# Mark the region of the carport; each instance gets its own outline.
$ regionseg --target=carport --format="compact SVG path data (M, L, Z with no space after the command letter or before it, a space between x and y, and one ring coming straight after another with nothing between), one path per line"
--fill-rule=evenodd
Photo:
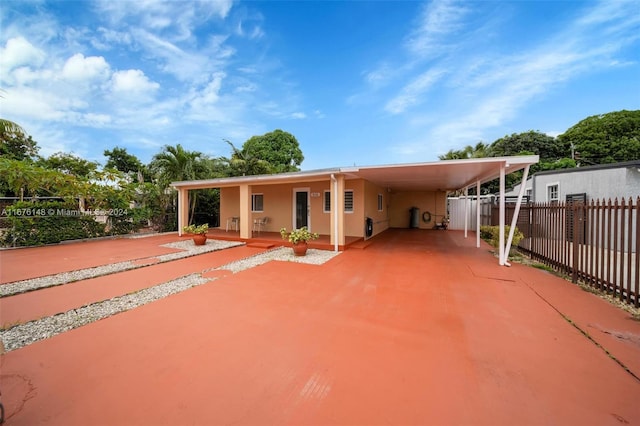
M345 211L340 196L344 192L346 183L352 180L360 179L388 192L437 191L441 192L462 191L466 194L470 188L475 186L479 194L481 184L498 178L500 182L499 211L500 234L499 239L499 265L507 265L507 254L510 249L515 228L513 222L509 236L504 235L505 215L505 175L524 169L522 182L526 182L530 166L538 162L540 157L533 155L466 159L419 163L347 167L289 173L191 181L173 182L172 186L178 190L178 217L179 233L188 221L188 190L211 188L238 188L238 220L241 238L247 239L251 238L252 218L252 188L257 186L294 185L306 186L314 182L327 182L331 199L331 225L327 232L336 251L345 244ZM517 201L514 218L517 218L526 185L522 185ZM476 246L480 248L480 236L476 231ZM478 230L480 222L480 211L476 218ZM465 237L467 234L467 224L470 218L465 219Z

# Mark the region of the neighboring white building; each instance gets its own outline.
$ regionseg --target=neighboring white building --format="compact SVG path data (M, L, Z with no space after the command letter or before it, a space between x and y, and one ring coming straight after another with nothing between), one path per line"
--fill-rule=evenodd
M640 197L640 160L625 162L581 167L569 169L562 169L538 172L526 181L525 195L529 196L529 200L536 203L560 201L566 201L568 196L585 195L587 201L602 199L626 199ZM520 190L520 183L504 194L509 197L517 196Z

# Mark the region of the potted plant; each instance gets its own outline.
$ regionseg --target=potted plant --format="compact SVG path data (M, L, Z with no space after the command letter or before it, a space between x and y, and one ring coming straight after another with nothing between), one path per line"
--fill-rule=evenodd
M204 223L206 224L198 225L192 224L184 227L183 230L186 233L191 234L195 245L205 245L207 238L206 234L208 231L209 227L208 223Z
M308 241L310 241L319 238L319 234L310 232L306 226L299 229L296 229L289 232L285 228L281 228L280 233L283 240L287 240L292 243L294 254L297 256L303 256L306 254L308 247Z

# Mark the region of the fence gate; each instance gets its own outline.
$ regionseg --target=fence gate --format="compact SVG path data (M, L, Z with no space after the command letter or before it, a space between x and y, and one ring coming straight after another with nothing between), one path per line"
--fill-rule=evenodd
M565 217L566 235L567 241L574 241L574 222L576 210L580 208L580 205L585 206L586 204L586 193L580 193L576 194L566 194L566 206L567 208ZM586 221L583 219L584 215L577 218L580 225L581 223L581 231L576 236L576 243L585 243L586 227Z

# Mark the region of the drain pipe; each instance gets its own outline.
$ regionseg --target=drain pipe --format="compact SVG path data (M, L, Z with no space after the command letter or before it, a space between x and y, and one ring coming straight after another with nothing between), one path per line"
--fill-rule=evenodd
M333 208L334 214L334 251L337 252L339 251L338 238L338 212L337 205L339 198L337 193L338 191L338 183L333 172L330 177L334 187L335 201Z

